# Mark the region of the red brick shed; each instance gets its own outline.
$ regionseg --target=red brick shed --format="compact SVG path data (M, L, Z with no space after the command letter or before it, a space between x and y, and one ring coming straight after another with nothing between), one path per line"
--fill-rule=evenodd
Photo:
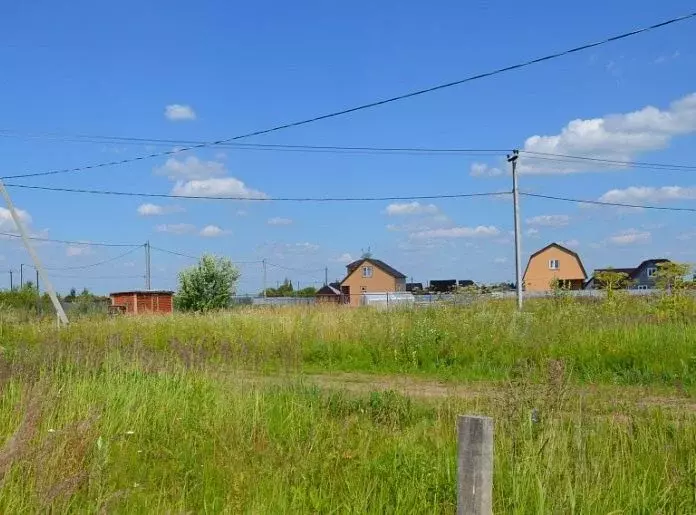
M127 313L133 314L154 313L165 313L169 314L173 312L173 296L174 292L165 290L133 290L135 291L116 292L110 294L112 306L118 307Z

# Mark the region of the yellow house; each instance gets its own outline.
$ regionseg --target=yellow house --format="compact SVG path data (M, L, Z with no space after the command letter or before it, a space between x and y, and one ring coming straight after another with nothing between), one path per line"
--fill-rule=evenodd
M587 278L587 275L579 255L575 252L556 243L550 244L531 255L523 277L523 284L526 291L551 291L553 281L559 280L564 287L575 290L582 289Z
M380 260L369 258L363 258L347 265L347 275L340 284L341 293L345 296L350 299L350 304L354 306L360 305L361 298L361 294L393 292L398 292L405 291L406 287L406 276L392 267Z

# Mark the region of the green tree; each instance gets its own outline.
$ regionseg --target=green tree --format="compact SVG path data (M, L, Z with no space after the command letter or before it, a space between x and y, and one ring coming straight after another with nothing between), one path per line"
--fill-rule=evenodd
M687 276L691 273L692 267L690 264L678 263L667 261L668 262L658 263L655 282L657 287L666 290L673 290L680 291L690 286L690 281L687 280Z
M202 312L229 307L231 296L236 292L236 284L240 276L239 271L229 259L210 255L203 255L197 264L179 273L179 287L175 299L177 309L185 311L197 311Z
M595 284L599 289L603 289L607 291L607 296L611 298L615 290L626 288L629 283L629 275L624 272L618 272L610 269L608 270L596 272L595 277Z

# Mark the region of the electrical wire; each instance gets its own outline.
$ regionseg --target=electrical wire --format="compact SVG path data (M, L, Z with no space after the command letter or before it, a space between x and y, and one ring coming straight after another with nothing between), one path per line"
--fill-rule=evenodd
M47 270L78 270L92 268L107 264L127 256L140 249L145 247L143 245L139 245L123 253L111 258L95 263L85 265L81 265L68 267L43 267Z
M53 175L119 165L143 160L171 155L181 152L219 145L242 139L276 132L286 129L310 124L316 122L346 115L449 88L466 83L520 69L536 64L566 56L664 27L696 17L696 11L688 14L624 33L606 38L599 41L578 46L565 50L496 69L457 80L422 89L337 111L305 119L210 142L205 142L184 148L149 154L126 159L61 170L55 170L1 177L0 179L24 178Z
M311 273L324 272L325 268L313 269L302 269L290 267L272 263L267 261L267 265L288 271L291 271L299 273L307 274Z
M624 203L600 201L598 200L588 200L554 196L522 192L518 194L528 197L547 199L561 201L576 203L596 205L621 207L643 209L688 212L696 212L696 208L675 207L648 205L641 205Z
M201 258L195 256L175 251L168 250L160 247L150 246L150 249L153 250L173 255L183 257L197 261ZM232 260L233 264L256 264L263 262L261 260L251 261L238 261Z
M696 171L696 166L688 165L661 163L654 162L626 161L599 158L595 158L584 156L577 156L565 154L557 154L536 152L520 150L519 152L528 155L527 159L577 163L579 161L588 161L602 164L606 166L617 165L624 167L642 168L663 170L686 171Z
M132 244L117 244L96 242L84 241L77 241L54 239L39 237L28 237L28 239L35 241L51 242L58 243L74 245L92 246L99 247L132 247L136 245ZM21 235L15 234L10 233L0 232L0 236L15 238L21 238Z
M457 198L484 197L489 196L509 195L511 192L493 192L449 194L399 196L369 197L258 197L254 198L244 197L224 196L180 195L138 192L127 192L108 190L78 189L15 184L6 183L5 187L47 191L85 194L156 198L210 200L284 202L358 202L381 201L416 200L427 200Z
M404 147L356 146L322 145L261 144L254 143L228 143L215 146L217 148L243 150L315 152L338 153L378 154L435 155L463 154L470 156L488 156L503 155L510 152L510 149L478 149L456 148ZM27 134L5 129L0 129L0 137L27 137L40 139L45 138L78 143L111 144L120 144L127 143L157 146L188 145L198 145L206 142L194 140L174 140L111 136L63 135L52 133Z
M84 279L85 280L105 280L128 279L142 279L146 276L142 275L122 276L94 276L72 275L65 275L51 274L50 277L51 279L56 278Z

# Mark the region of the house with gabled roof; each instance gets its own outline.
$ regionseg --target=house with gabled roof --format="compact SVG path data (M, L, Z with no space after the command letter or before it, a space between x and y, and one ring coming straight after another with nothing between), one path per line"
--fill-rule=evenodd
M596 278L597 274L601 272L614 272L626 274L627 278L626 288L643 290L654 289L656 285L657 272L659 268L658 264L670 262L668 259L660 258L646 259L634 268L604 268L595 270L592 278L585 284L585 289L600 289L604 286Z
M552 243L530 255L523 277L523 286L526 291L551 291L555 282L568 289L577 290L582 290L588 277L579 255L575 252L557 243Z
M361 304L361 298L362 294L402 292L406 291L406 276L383 261L369 257L357 260L347 265L347 275L340 284L341 293L350 299L350 305L357 306Z

